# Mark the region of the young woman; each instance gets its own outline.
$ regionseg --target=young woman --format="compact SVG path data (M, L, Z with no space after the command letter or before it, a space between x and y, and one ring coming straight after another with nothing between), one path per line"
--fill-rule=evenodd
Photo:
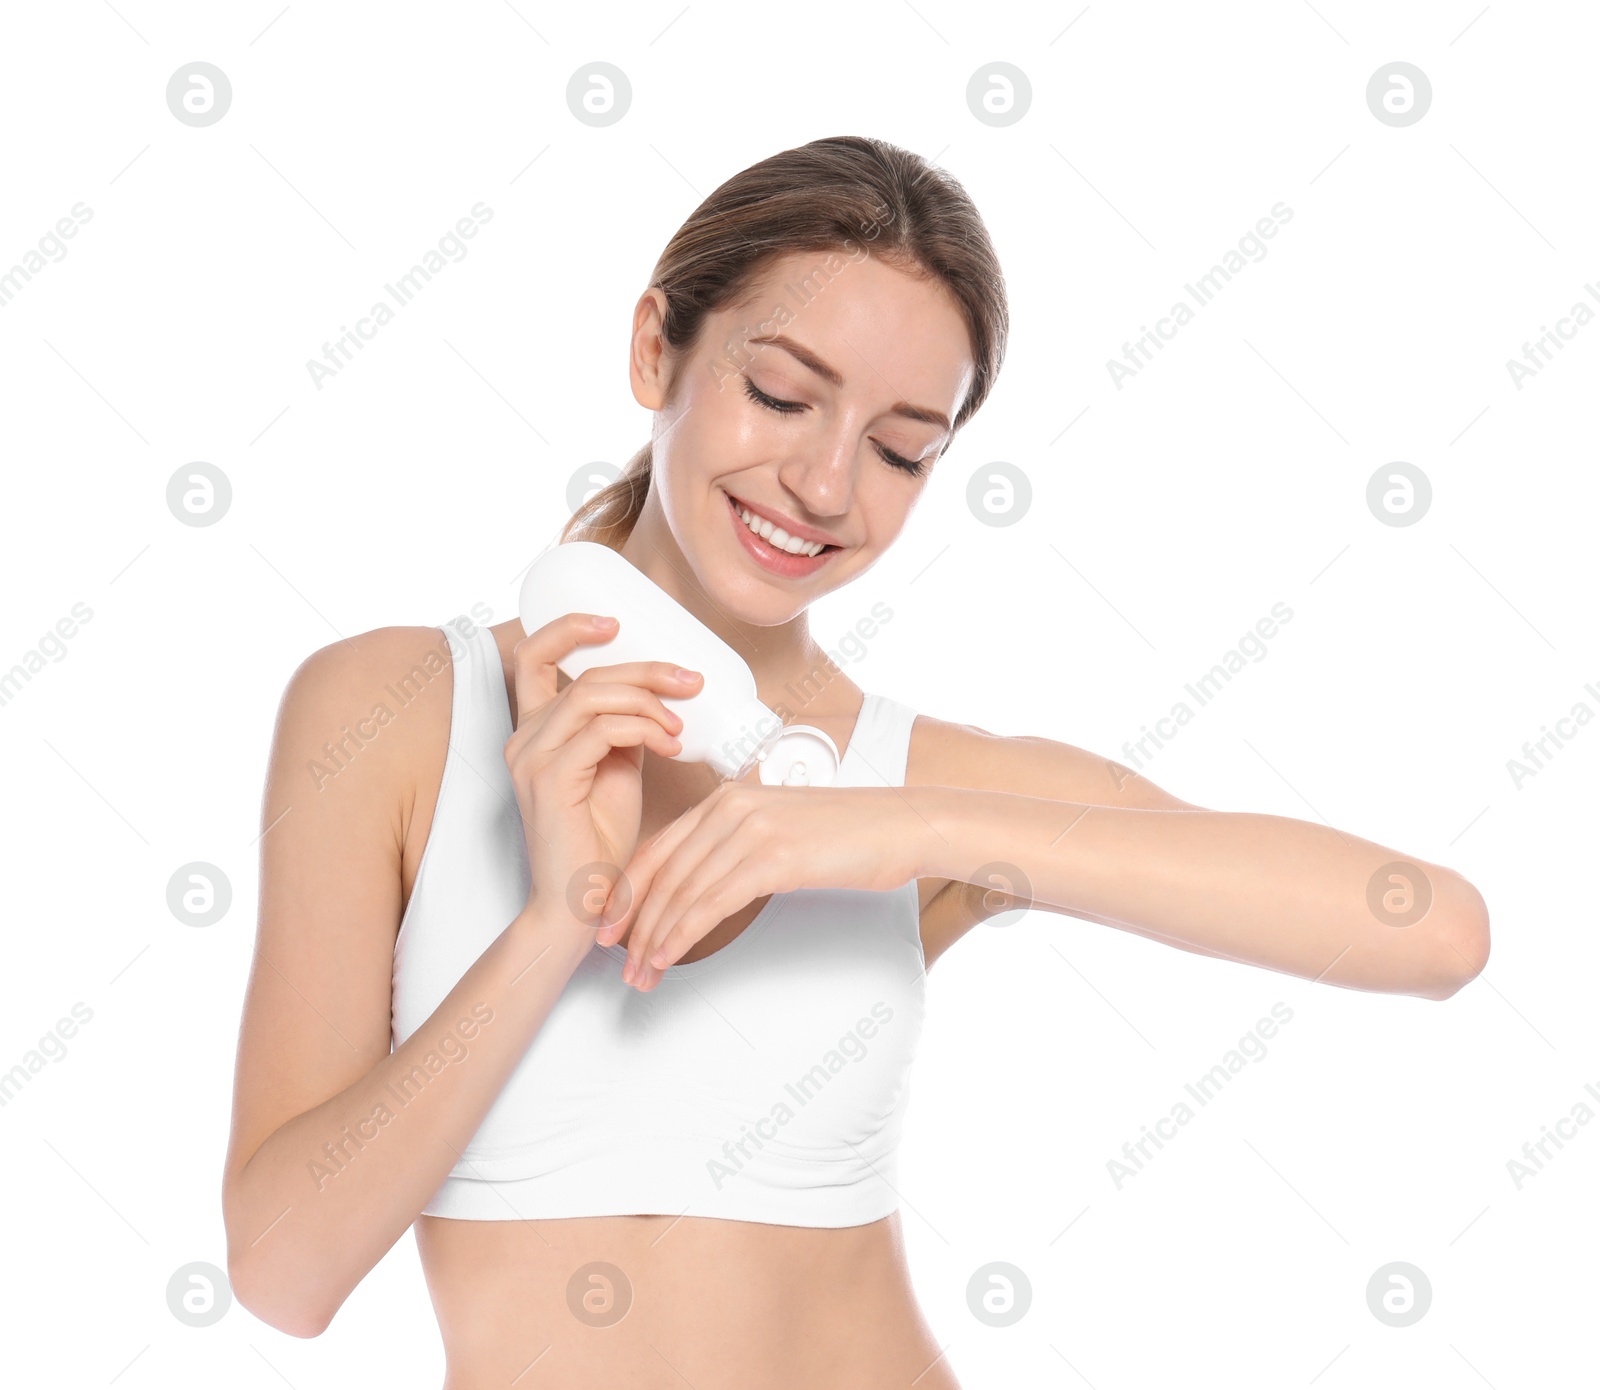
M903 1250L893 1163L922 1015L924 970L976 923L1022 903L1343 987L1445 999L1484 967L1488 919L1481 896L1455 872L1316 824L1188 806L1121 765L1046 738L1003 738L861 691L811 636L807 605L863 574L894 542L943 451L992 390L1008 331L1003 280L983 224L959 184L912 154L875 140L841 136L783 152L719 187L672 238L635 310L629 362L634 398L655 413L654 439L560 534L609 544L746 657L766 705L827 732L845 756L836 785L793 789L673 760L680 721L662 701L700 688L664 660L599 666L568 682L555 663L616 631L572 613L524 637L520 625L384 628L314 652L289 681L276 730L265 799L258 951L243 1018L223 1201L234 1294L257 1316L292 1335L316 1336L391 1245L412 1226L447 1350L447 1390L584 1385L950 1390L959 1382L914 1300Z

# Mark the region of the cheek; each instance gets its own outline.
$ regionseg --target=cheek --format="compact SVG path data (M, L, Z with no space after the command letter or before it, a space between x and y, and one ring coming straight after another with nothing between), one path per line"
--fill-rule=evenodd
M878 486L859 495L859 504L866 523L865 547L876 553L885 550L899 538L908 523L914 503L921 491L911 492L903 486ZM889 479L889 483L898 483L899 479ZM879 461L878 467L888 467Z
M742 378L731 377L720 387L713 381L707 383L706 389L697 395L677 431L696 441L703 457L707 450L720 451L758 447L763 440L771 437L767 424L742 396L741 388Z
M656 439L654 457L658 470L664 465L673 488L694 488L734 471L756 441L746 421L742 420L734 402L721 399L713 383Z

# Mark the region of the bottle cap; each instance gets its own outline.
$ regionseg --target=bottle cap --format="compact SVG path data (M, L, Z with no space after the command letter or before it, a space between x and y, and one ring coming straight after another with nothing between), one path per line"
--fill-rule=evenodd
M740 732L707 752L703 760L725 780L742 781L757 767L763 784L832 786L838 774L842 758L832 740L823 730L805 724L784 724L774 711L754 698L749 700L737 716L725 718L724 725Z
M780 735L760 760L760 777L763 784L797 786L833 786L839 771L841 758L835 743L825 732L812 726L793 724L784 727Z

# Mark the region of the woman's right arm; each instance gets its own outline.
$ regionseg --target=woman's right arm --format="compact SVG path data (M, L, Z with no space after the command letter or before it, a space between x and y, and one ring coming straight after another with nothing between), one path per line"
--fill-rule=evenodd
M237 1054L233 1122L222 1187L229 1276L236 1298L262 1320L294 1336L319 1335L354 1287L404 1233L450 1171L591 944L576 927L524 909L505 929L410 1038L390 1052L390 977L401 908L401 855L413 791L407 753L427 727L448 731L452 678L432 681L369 743L353 751L335 776L323 748L372 712L387 685L445 645L439 629L387 628L321 649L295 671L280 705L264 796L258 929ZM431 1072L424 1062L430 1052L459 1059Z
M320 1334L357 1284L407 1230L456 1163L594 940L596 921L577 921L559 893L535 893L412 1036L390 1052L392 960L401 913L401 858L415 795L412 749L429 738L442 745L450 726L451 680L432 680L333 775L325 747L363 719L434 650L450 661L438 628L394 627L320 649L296 670L281 702L264 794L258 927L236 1061L233 1121L222 1186L229 1280L241 1305L280 1330L303 1338ZM561 618L519 644L516 662L520 728L506 744L538 886L567 883L566 863L626 862L638 830L638 745L647 743L667 757L675 747L663 724L682 725L649 689L603 682L617 673L673 693L663 664L591 669L556 696L556 660L594 635ZM575 794L603 760L613 770L605 796ZM532 784L550 789L536 813ZM619 759L634 771L616 785Z

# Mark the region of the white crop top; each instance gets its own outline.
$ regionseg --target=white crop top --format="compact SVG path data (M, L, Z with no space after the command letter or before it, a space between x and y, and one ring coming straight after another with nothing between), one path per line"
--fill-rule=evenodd
M813 1227L845 1227L876 1221L898 1208L896 1152L909 1099L909 1078L923 1023L925 977L916 880L890 892L812 888L774 895L735 940L701 960L672 966L646 995L621 982L624 946L594 947L582 961L450 1174L422 1211L429 1215L482 1221L636 1214L684 1215ZM410 1037L525 904L530 882L523 827L502 748L513 730L502 665L492 632L462 617L443 627L453 654L452 722L442 782L427 844L394 947L391 1045ZM868 691L836 780L838 786L903 785L914 710Z

